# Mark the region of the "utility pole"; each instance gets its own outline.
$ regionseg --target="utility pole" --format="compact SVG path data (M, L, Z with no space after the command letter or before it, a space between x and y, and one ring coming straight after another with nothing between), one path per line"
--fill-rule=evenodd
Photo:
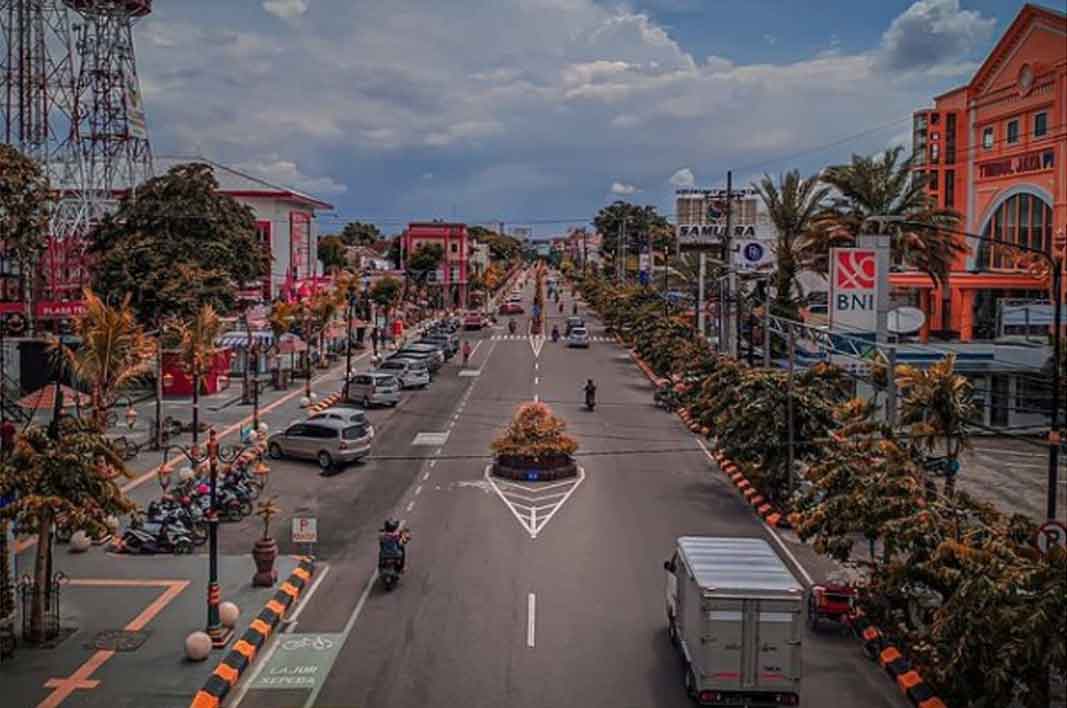
M739 308L740 303L737 297L737 278L732 256L732 171L727 171L726 203L726 218L724 244L724 259L728 272L726 289L723 300L725 319L723 330L724 347L728 354L736 358L740 355L737 348L736 326L734 320L739 318L739 312L735 312L731 306L731 302L736 302Z
M768 274L767 285L765 292L764 336L763 364L764 368L770 368L771 362L771 331L770 327L771 321L771 305L770 282L770 277Z
M625 271L626 247L626 227L628 217L624 216L620 225L620 231L616 251L616 270L617 282L622 283Z
M697 325L698 331L698 339L703 339L706 334L706 302L705 284L707 264L707 260L705 250L700 250L698 261L699 265L698 272Z
M794 446L795 433L794 426L794 403L793 399L795 359L796 352L795 345L795 334L791 326L788 329L788 350L787 403L787 478L789 497L793 496L795 479L794 470L794 459L795 455Z

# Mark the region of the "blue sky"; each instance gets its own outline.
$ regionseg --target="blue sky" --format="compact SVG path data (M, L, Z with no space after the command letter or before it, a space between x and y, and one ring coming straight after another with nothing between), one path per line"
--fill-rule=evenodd
M535 224L538 234L564 231L568 220L585 220L616 197L654 205L669 214L676 185L717 186L728 168L735 170L735 183L794 167L810 173L855 151L872 152L907 139L910 113L938 93L966 81L1022 5L992 0L849 1L839 0L632 0L624 3L593 0L186 0L161 4L136 30L138 62L156 154L200 154L317 195L336 205L336 213L321 217L322 232L337 231L347 218L378 221L387 232L397 232L406 220L438 218ZM785 157L882 124L884 128L844 145L790 160Z

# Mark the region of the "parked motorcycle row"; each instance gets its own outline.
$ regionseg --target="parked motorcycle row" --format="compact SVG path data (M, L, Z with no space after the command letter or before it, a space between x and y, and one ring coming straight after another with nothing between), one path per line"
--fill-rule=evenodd
M143 513L132 517L130 524L123 534L119 546L120 550L127 553L150 554L162 553L187 554L208 541L209 515L211 504L210 484L195 477L176 486L171 492L148 504ZM216 506L220 522L238 522L253 512L253 503L262 491L263 481L250 470L250 465L234 466L230 473L217 479Z

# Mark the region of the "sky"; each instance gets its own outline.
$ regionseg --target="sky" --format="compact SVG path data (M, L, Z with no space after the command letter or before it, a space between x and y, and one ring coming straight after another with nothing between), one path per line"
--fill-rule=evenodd
M480 223L530 224L542 237L584 223L615 198L653 205L670 215L676 186L720 187L731 169L737 186L794 168L810 175L824 166L909 141L911 114L940 93L966 82L1023 5L999 0L628 0L172 0L155 3L153 14L135 28L138 66L154 153L161 155L201 155L314 195L336 206L320 218L320 232L331 233L350 220L376 221L387 233L399 232L407 221L438 218Z

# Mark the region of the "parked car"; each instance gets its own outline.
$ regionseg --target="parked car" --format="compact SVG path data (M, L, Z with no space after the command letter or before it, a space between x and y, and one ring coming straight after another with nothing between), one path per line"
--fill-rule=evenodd
M361 403L366 409L373 405L382 405L395 406L399 403L401 385L398 379L389 373L382 373L370 372L353 374L348 386L348 400Z
M565 334L569 335L573 328L585 328L584 320L581 317L573 316L567 318Z
M365 410L361 408L334 405L327 409L315 414L308 418L308 422L312 422L322 420L339 420L347 423L351 425L362 425L367 426L370 437L373 440L375 433L374 427L370 422Z
M446 356L450 358L458 352L460 345L459 338L454 335L438 334L428 334L420 339L417 343L424 343L429 344L443 348Z
M584 327L574 327L566 337L566 345L569 347L573 347L588 348L590 344L590 340L588 332Z
M370 424L350 424L341 420L325 419L294 424L282 431L275 433L268 438L268 454L273 458L289 457L316 460L323 471L359 460L368 455L371 448Z
M378 367L377 372L394 376L400 383L403 388L423 388L429 385L430 381L429 370L424 366L418 366L418 362L401 357L393 357L385 361Z
M432 374L439 370L445 359L443 351L439 348L428 345L409 344L391 355L389 358L401 356L425 362L425 363Z
M523 314L524 310L520 303L514 302L508 302L501 305L499 309L499 314L504 315Z
M484 324L484 319L481 313L470 312L463 319L463 326L465 330L481 330Z

